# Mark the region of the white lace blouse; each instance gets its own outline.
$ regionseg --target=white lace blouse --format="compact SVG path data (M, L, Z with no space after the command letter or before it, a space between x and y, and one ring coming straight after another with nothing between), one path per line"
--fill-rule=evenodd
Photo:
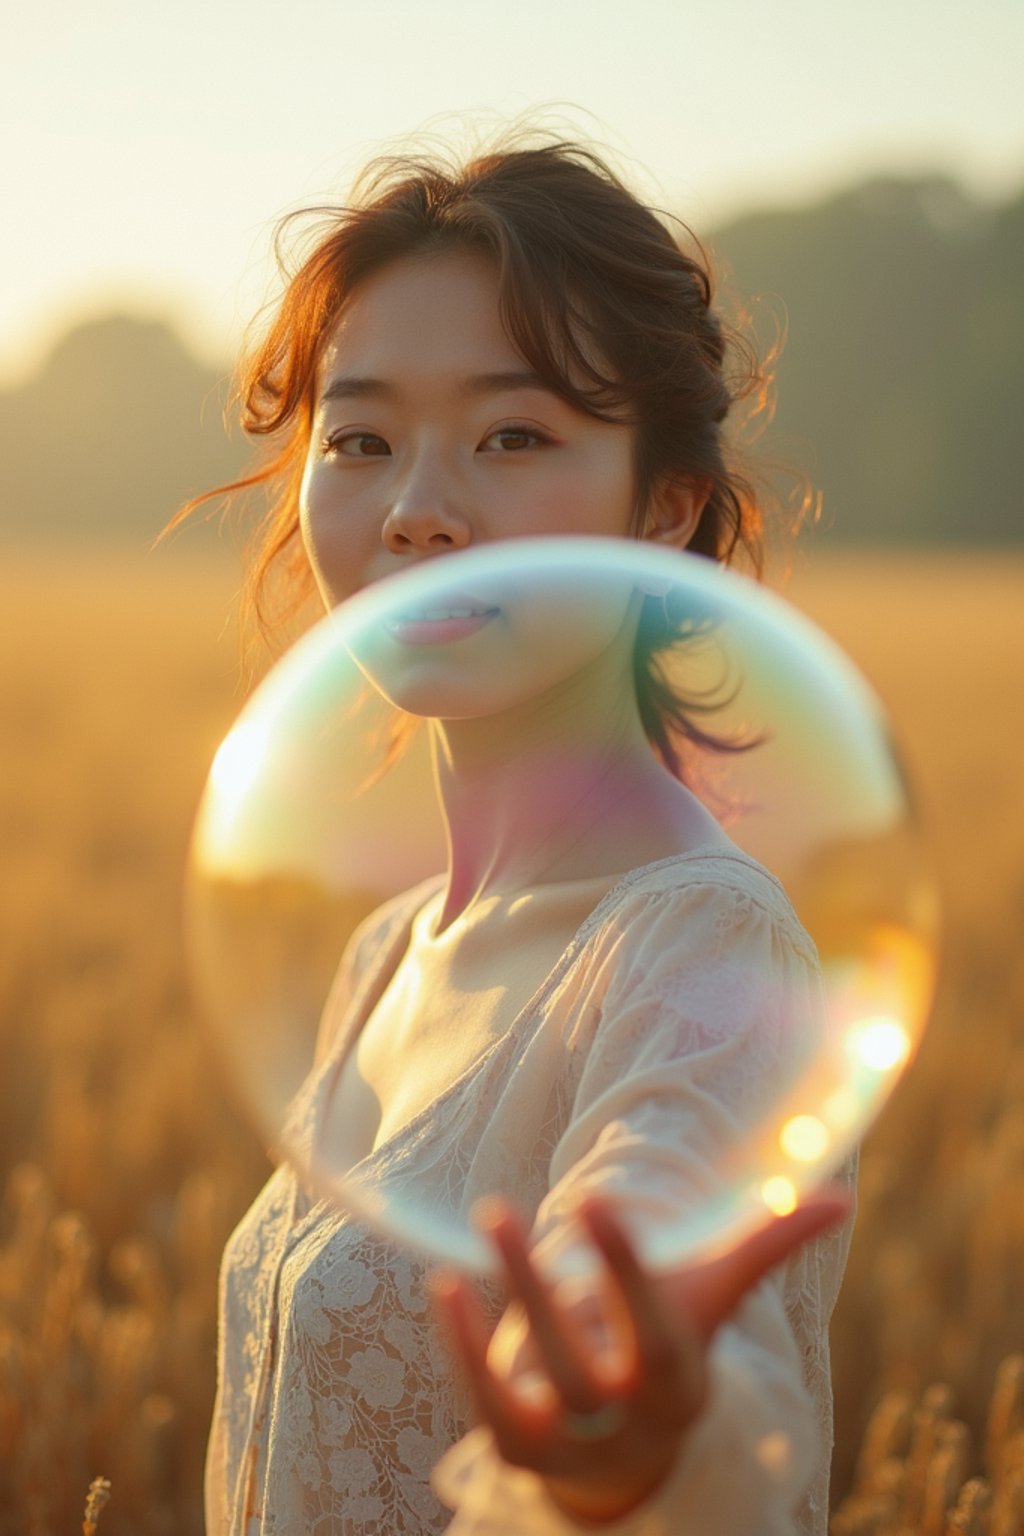
M820 1029L823 1001L816 954L776 880L735 849L713 848L675 856L630 872L598 903L539 990L502 1036L428 1108L372 1153L363 1173L465 1220L476 1199L499 1188L534 1218L535 1240L550 1252L566 1240L565 1211L584 1187L612 1190L635 1225L659 1226L708 1186L716 1140L768 1090L793 1044ZM227 1244L221 1275L218 1390L206 1470L207 1536L435 1536L567 1536L581 1528L554 1508L537 1477L502 1463L486 1430L476 1429L426 1292L429 1263L352 1219L306 1197L294 1172L283 1166L272 1177ZM833 1407L827 1329L845 1263L852 1221L808 1245L752 1292L713 1343L710 1403L684 1443L672 1476L640 1510L604 1529L606 1536L825 1536ZM407 946L415 916L437 883L407 893L372 916L349 945L330 1003L329 1049L301 1098L310 1137L338 1062ZM853 1184L856 1158L839 1175Z

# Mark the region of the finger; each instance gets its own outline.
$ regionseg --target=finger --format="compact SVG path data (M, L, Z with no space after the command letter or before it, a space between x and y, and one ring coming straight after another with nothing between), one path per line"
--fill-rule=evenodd
M572 1319L555 1301L549 1286L537 1271L528 1247L526 1235L515 1213L503 1205L493 1205L482 1213L481 1226L495 1243L503 1263L509 1294L524 1307L539 1357L556 1391L568 1406L577 1411L586 1411L601 1404L602 1396L582 1340Z
M658 1285L645 1270L628 1235L609 1206L597 1200L584 1202L580 1214L605 1264L607 1274L618 1297L623 1321L630 1332L633 1355L631 1374L638 1385L646 1380L662 1392L672 1379L687 1397L699 1396L704 1376L704 1353L700 1337L683 1316L669 1316L664 1309Z
M779 1264L796 1252L803 1244L846 1218L853 1205L847 1191L830 1188L809 1197L789 1215L773 1218L727 1253L692 1268L681 1280L678 1299L685 1307L694 1324L703 1337L709 1338L736 1309L745 1295Z
M530 1420L531 1416L528 1406L492 1373L488 1365L489 1331L469 1282L456 1272L444 1271L432 1277L431 1288L435 1302L443 1318L463 1367L478 1416L498 1432L513 1421Z
M635 1349L647 1359L660 1353L667 1339L666 1319L662 1317L648 1277L632 1243L614 1211L605 1202L589 1199L581 1206L580 1215L596 1248L600 1254L618 1302L621 1316L631 1329Z

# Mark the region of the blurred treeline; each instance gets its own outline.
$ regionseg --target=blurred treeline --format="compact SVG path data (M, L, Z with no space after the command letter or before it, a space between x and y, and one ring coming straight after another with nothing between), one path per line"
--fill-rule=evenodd
M822 495L823 513L814 540L832 544L1009 544L1021 541L1024 463L1018 419L1024 394L1024 191L1001 206L979 202L948 178L921 180L875 179L804 208L752 213L708 237L727 303L748 306L762 347L784 327L787 337L778 370L778 414L755 450L757 459L778 462L780 485L791 485L790 470L804 471ZM225 431L230 364L219 374L199 366L167 324L112 315L82 325L65 336L37 375L18 389L0 392L0 533L9 539L148 543L182 500L241 472L250 452L238 427Z

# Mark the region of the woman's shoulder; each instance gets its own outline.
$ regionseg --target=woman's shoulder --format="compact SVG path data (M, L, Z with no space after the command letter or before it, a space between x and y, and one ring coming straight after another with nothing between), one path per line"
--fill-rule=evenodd
M580 936L593 955L613 954L618 964L628 952L640 958L697 947L709 962L715 956L780 949L815 969L819 963L816 949L779 878L736 845L724 842L673 855L636 868L621 877L591 915Z
M630 870L617 881L602 904L607 915L617 909L644 904L689 904L705 902L752 904L785 923L797 920L790 898L778 877L735 844L724 841L675 854Z

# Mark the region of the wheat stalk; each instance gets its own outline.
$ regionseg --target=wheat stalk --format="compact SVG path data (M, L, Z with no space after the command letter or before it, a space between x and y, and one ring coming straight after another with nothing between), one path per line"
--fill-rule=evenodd
M111 1483L107 1478L97 1477L90 1484L85 1507L83 1527L83 1536L95 1536L100 1513L111 1497Z
M989 1536L992 1505L992 1490L983 1478L974 1478L964 1484L955 1507L950 1516L946 1526L946 1536Z

